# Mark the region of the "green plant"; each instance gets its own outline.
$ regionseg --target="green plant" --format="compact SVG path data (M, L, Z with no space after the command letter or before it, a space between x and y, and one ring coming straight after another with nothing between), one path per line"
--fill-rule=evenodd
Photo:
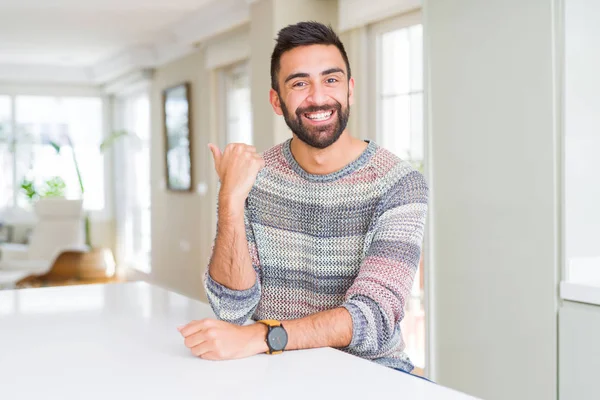
M35 184L33 180L29 180L25 178L22 179L21 186L20 186L23 191L30 202L31 203L39 198L39 195L35 187Z
M126 137L133 137L137 138L138 137L134 134L124 130L120 130L112 133L111 135L104 139L100 145L100 151L103 153L114 145L115 142L121 138Z
M73 149L72 153L72 157L78 180L82 197L83 197L85 191L81 174L79 166L73 144L71 139L69 135L65 134L64 136L66 141L66 145L67 145ZM48 142L55 150L57 154L60 154L61 149L61 145L57 142L53 141Z
M58 197L64 197L66 192L66 184L63 179L58 176L54 176L44 182L42 190L37 189L34 181L26 178L23 178L20 186L24 193L31 203L41 198Z
M422 173L424 173L424 168L423 161L421 160L409 160L409 163L418 171Z
M42 197L64 197L66 190L66 185L63 179L58 176L56 176L49 179L45 182L45 188L43 192Z
M73 149L72 153L72 157L77 176L81 195L83 199L85 191L79 165L71 138L67 133L64 136L67 145ZM89 215L88 213L85 213L85 242L88 247L92 248L91 241L91 229ZM49 144L53 147L57 154L60 154L61 148L61 144L55 141L50 141Z

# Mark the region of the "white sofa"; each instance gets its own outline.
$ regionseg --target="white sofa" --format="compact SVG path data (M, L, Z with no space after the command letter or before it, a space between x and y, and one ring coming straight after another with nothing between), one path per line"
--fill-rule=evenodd
M0 244L0 288L12 287L17 281L29 275L46 273L50 270L55 259L64 250L88 250L85 244L84 217L82 200L70 200L59 198L48 198L39 200L34 207L37 220L33 228L28 245L10 244Z

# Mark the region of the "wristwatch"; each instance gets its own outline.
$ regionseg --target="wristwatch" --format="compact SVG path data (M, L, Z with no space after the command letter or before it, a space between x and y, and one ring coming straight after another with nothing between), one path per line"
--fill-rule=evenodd
M261 320L257 322L264 324L268 327L268 331L266 337L266 342L269 348L268 354L278 354L282 353L286 346L288 341L288 336L286 331L280 321L274 320Z

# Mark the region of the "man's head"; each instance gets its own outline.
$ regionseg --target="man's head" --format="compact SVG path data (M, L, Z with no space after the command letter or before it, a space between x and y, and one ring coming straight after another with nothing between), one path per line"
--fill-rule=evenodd
M343 44L331 28L316 22L303 22L283 28L279 33L271 60L271 102L276 113L283 116L288 126L300 140L315 148L326 148L337 140L345 129L349 118L349 108L353 101L353 93L354 81L351 77L349 62Z

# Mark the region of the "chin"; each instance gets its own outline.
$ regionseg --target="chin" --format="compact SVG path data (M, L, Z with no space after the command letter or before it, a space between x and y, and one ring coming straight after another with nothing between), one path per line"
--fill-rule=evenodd
M339 136L336 137L334 134L328 135L326 137L316 134L318 135L313 135L308 141L304 141L306 142L314 148L323 149L328 147L335 143L339 138Z

